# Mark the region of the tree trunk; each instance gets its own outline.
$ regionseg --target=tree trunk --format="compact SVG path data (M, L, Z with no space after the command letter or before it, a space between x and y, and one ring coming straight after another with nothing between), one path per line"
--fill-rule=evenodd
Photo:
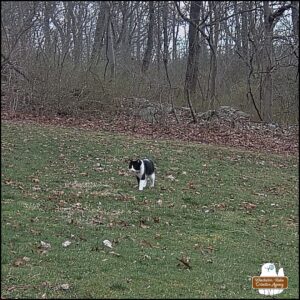
M74 10L75 6L74 2L70 2L67 2L68 12L71 22L71 28L73 43L73 60L75 69L78 65L80 60L80 48L78 40L78 36L76 28L76 20L74 14Z
M178 28L178 24L176 24L176 11L177 10L173 9L172 22L172 60L175 61L177 60L177 42ZM177 30L176 29L177 27ZM177 32L177 35L176 33Z
M215 1L213 1L209 3L211 11L213 12L214 18L216 20L215 24L211 30L211 42L212 40L211 47L211 72L209 88L209 105L210 109L213 109L215 105L216 99L216 87L217 65L217 55L219 35L219 31L220 25L219 21L217 21L219 18L219 10L218 12L219 7L218 3Z
M297 55L299 52L299 2L297 1L291 1L292 5L292 15L293 31L295 38L296 43Z
M112 27L111 18L109 15L107 25L106 49L106 54L107 62L105 70L105 75L107 67L111 68L110 69L110 79L113 80L115 79L115 60L114 45L114 41L112 33Z
M235 1L233 2L234 6L234 13L236 14L235 17L235 28L236 34L235 38L236 44L236 48L239 53L241 53L241 28L239 16L238 11L238 5L237 1Z
M154 3L153 1L149 1L149 20L148 35L147 44L143 60L142 67L142 73L146 73L148 71L151 59L153 47L153 38L154 18Z
M189 26L188 40L189 42L188 55L186 75L185 82L185 95L189 90L193 95L196 91L197 81L199 69L199 55L200 51L199 42L199 33L197 29L194 24L198 25L200 20L200 4L196 1L191 1L190 14L190 18L193 23L190 23Z
M263 1L264 15L264 40L262 60L263 62L263 69L262 74L263 78L262 85L262 108L263 120L267 122L272 122L272 113L273 91L273 83L272 72L274 60L273 47L272 41L273 35L273 30L276 23L283 14L285 10L289 9L293 6L290 4L283 5L274 12L272 12L269 5L269 1Z
M169 55L168 46L168 2L164 2L163 5L163 59L166 64L168 64Z
M93 64L94 63L98 64L100 53L101 55L101 50L103 46L103 41L105 30L105 24L107 23L106 6L106 1L101 1L99 5L100 5L98 14L94 38L94 42L93 44L90 62Z
M161 21L161 15L160 11L161 7L160 8L160 3L158 0L157 5L157 40L157 48L156 52L157 64L158 78L160 78L160 74L161 56Z
M137 26L137 33L136 50L136 57L139 62L140 62L141 58L141 21L139 19L140 12L140 8L138 5L137 10L137 21L138 19Z
M51 53L50 48L51 43L50 34L50 24L49 26L50 21L50 17L51 9L50 7L51 3L47 2L44 2L44 22L43 27L45 38L45 51L46 55L49 55Z
M129 64L130 50L130 37L133 26L132 11L130 11L130 3L132 3L133 2L124 1L122 2L121 3L121 9L122 15L121 28L118 39L116 43L116 49L120 49L120 57L121 61L125 64Z
M168 33L168 2L164 2L163 7L163 61L165 69L167 80L169 84L170 90L172 87L172 85L169 76L168 68L169 52ZM175 116L177 119L176 113Z
M272 111L273 89L272 71L273 61L273 54L272 39L273 31L271 19L271 9L269 5L269 1L263 1L264 13L264 39L262 60L263 66L262 74L263 78L262 83L262 117L264 121L270 123L272 120Z
M241 31L242 49L242 53L246 62L248 59L248 55L249 51L248 46L248 22L247 13L245 12L242 12L242 17L241 15L242 20ZM247 4L244 0L242 3L242 10L245 11L247 8Z

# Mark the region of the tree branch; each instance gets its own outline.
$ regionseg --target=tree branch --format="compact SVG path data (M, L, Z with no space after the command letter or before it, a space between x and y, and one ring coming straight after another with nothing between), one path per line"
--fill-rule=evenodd
M286 5L284 5L279 8L273 13L269 16L269 22L272 23L273 23L274 20L279 17L287 10L291 8L293 6L290 4Z
M2 64L1 69L3 69L3 67L7 64L15 71L22 76L30 83L31 83L31 80L21 71L9 60L10 59L6 57L6 56L1 53L1 57L4 59L4 63L3 61Z
M205 33L204 28L207 26L206 23L205 23L208 18L210 14L210 12L207 14L199 24L197 24L192 20L184 15L181 11L178 5L177 1L174 1L177 10L182 19L193 25L196 29L197 30L204 36L207 41L212 52L215 54L215 50L212 44L209 36Z

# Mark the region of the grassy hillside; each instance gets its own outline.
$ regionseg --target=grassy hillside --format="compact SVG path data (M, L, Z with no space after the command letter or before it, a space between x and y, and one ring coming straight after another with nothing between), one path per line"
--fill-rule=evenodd
M78 129L20 124L4 123L2 127L2 288L1 295L5 298L216 298L264 298L257 291L251 288L251 276L260 275L261 263L274 262L277 268L282 267L289 278L289 287L278 298L296 298L299 292L298 237L298 163L296 157L282 157L180 142L152 141ZM147 156L154 159L157 167L157 179L155 188L138 191L136 179L127 174L128 159ZM105 239L112 241L112 250L102 244ZM61 244L67 240L72 243L66 247ZM50 244L50 248L41 245L41 241Z

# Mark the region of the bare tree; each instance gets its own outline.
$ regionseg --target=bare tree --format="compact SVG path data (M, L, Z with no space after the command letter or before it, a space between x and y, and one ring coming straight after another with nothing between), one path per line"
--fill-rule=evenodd
M237 51L241 52L241 32L240 15L238 13L238 2L236 1L233 2L234 7L235 19L235 31L236 37L235 35L235 40Z
M273 30L276 23L285 10L290 8L291 6L290 4L279 7L274 13L270 7L269 1L263 1L264 15L264 30L263 51L263 55L262 60L263 64L262 77L262 116L264 121L268 122L272 122L272 113L273 91L273 79L272 74L274 65L273 42L272 44L273 36Z
M112 24L110 12L110 8L108 7L107 7L108 13L107 25L106 32L106 56L107 62L105 67L104 78L105 80L106 76L106 73L107 67L110 67L110 78L111 80L115 79L116 66L115 55L114 42L112 30Z
M177 20L177 16L176 11L174 8L172 11L172 60L176 61L177 59L177 45L178 39L179 27L179 23Z
M294 52L297 58L299 58L299 1L291 1L292 6L292 17L293 31L295 42L295 50Z
M168 11L168 2L164 2L163 5L163 60L166 65L168 64L169 56L169 50L168 33L168 16L169 12Z
M48 56L49 55L51 51L50 50L51 44L50 27L50 11L51 11L50 7L50 3L48 2L44 2L44 26L43 26L45 38L45 52Z
M150 1L148 2L149 6L149 24L147 38L147 44L143 60L142 67L142 73L146 73L149 67L151 59L153 47L153 39L154 19L154 1Z
M247 60L248 56L248 47L249 49L248 40L248 16L246 11L247 9L247 5L246 1L243 1L242 4L242 10L243 12L241 14L242 21L241 26L241 35L242 49L242 53L243 55Z
M200 5L198 1L191 1L190 12L190 18L191 22L189 24L189 30L188 39L189 43L186 74L185 79L185 94L189 90L192 94L196 92L199 63L199 52L200 49L199 44L199 31L196 29L200 22Z
M97 16L97 20L95 32L94 37L94 41L92 49L91 58L90 60L92 65L93 64L98 63L103 45L103 42L105 30L105 24L107 24L107 17L106 10L107 12L106 5L107 7L106 1L101 1L99 4L99 10Z
M210 33L210 38L211 42L210 53L211 70L210 74L209 91L209 105L211 109L213 109L215 104L216 98L216 86L217 66L218 68L217 61L217 55L219 36L219 32L220 24L219 19L220 17L219 12L220 8L219 3L215 1L213 1L209 2L211 16L212 14L214 18L213 23L214 21L214 26L211 28Z

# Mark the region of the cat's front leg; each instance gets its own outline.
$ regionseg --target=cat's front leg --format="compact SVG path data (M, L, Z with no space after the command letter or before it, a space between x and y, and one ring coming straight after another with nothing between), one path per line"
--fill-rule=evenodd
M146 188L146 180L144 179L145 180L141 179L139 183L139 190L141 190L142 191L145 186Z
M145 175L144 173L140 180L139 185L139 190L143 190L144 187L146 187L146 180L147 180Z

